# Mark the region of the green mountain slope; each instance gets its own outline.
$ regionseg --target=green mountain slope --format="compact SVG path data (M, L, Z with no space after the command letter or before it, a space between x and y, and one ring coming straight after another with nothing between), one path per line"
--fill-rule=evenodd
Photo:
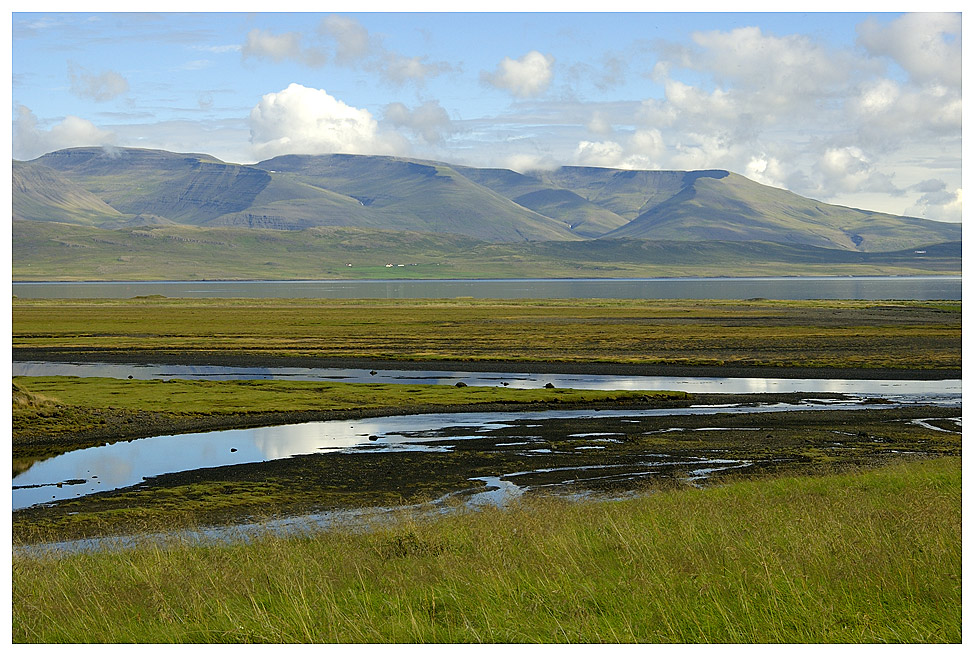
M83 224L98 224L120 218L122 214L90 192L60 175L57 171L40 164L13 161L12 170L12 216L13 220L68 221Z
M628 220L633 220L649 208L674 196L687 184L687 172L675 171L650 171L622 170L592 167L562 167L551 172L538 173L540 179L552 185L569 189L591 202L615 213ZM708 172L689 172L693 175L705 174Z
M564 220L550 218L519 205L460 174L448 165L393 157L346 155L285 155L254 165L276 174L290 173L303 182L351 197L370 210L371 222L358 224L392 229L461 234L491 241L550 240L575 239Z
M574 234L588 238L597 237L626 224L628 220L612 211L594 204L573 191L542 181L539 177L526 175L503 169L480 169L469 167L455 167L458 172L477 183L493 190L520 205L546 216L566 221Z
M817 202L784 190L761 185L736 174L725 172L711 172L689 180L677 194L645 211L627 225L609 233L604 237L694 241L705 240L765 240L862 251L881 251L907 248L925 242L932 243L960 239L960 225L888 215Z
M496 243L462 236L343 227L321 227L289 231L233 227L159 226L108 230L96 227L31 221L13 222L12 272L15 280L320 279L604 277L813 275L956 274L961 270L960 242L928 246L919 254L912 250L886 253L870 253L765 242L718 241L704 242L609 239L582 241Z
M245 210L271 180L267 172L251 167L224 163L208 155L175 153L142 149L72 148L48 154L33 161L56 170L77 184L86 189L123 214L152 214L182 223L197 224L227 213Z

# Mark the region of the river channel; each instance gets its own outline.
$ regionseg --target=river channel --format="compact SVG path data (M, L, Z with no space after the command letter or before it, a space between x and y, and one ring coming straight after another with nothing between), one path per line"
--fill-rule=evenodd
M11 364L13 376L66 376L132 379L264 380L331 381L355 383L432 384L440 385L499 386L526 389L546 387L597 390L669 390L693 393L726 393L730 394L806 392L810 393L927 395L960 394L962 390L961 380L879 380L739 377L684 377L514 372L418 370L275 367L230 367L226 366L79 362L16 361Z

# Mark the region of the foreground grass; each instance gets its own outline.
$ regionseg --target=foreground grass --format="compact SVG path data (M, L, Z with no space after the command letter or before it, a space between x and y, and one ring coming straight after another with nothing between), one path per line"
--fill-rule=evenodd
M568 503L542 498L508 509L461 513L430 521L403 520L370 532L334 531L293 538L268 537L246 544L164 547L152 545L120 552L32 555L15 549L12 564L12 636L14 642L914 642L961 642L961 460L945 458L850 474L741 481L717 488L676 490L621 502Z
M947 302L629 300L470 300L190 299L143 298L90 300L14 299L12 309L12 342L15 349L63 350L73 358L95 361L101 356L137 352L167 363L167 357L205 359L214 355L255 360L270 356L411 360L599 362L679 365L926 369L961 369L961 303Z

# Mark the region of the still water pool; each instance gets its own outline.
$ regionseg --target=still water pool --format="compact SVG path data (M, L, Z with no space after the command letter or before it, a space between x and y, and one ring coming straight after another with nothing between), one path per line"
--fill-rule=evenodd
M797 404L693 406L689 408L604 411L574 410L497 413L443 413L322 422L153 437L74 451L37 463L13 478L13 510L135 485L148 478L167 473L280 459L298 455L330 452L419 451L445 451L455 442L486 437L489 433L518 424L524 433L505 437L499 446L523 445L527 453L550 449L544 441L539 441L531 423L562 419L623 418L637 423L642 418L677 416L782 412L800 410L854 410L889 408L890 404L870 404L852 397L844 400L811 400ZM961 406L961 395L945 395L937 397L888 397L893 403ZM599 449L614 437L603 433L572 435L579 444L573 449ZM702 460L696 469L704 476L716 465Z

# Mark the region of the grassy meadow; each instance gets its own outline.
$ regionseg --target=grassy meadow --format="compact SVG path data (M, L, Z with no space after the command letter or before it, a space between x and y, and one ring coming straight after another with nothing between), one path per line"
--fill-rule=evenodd
M96 553L35 553L13 550L12 637L14 643L423 642L892 643L956 643L961 641L961 459L945 458L840 474L741 481L709 489L680 489L618 502L571 503L542 497L510 508L463 512L427 521L405 519L371 531L339 530L312 535L259 538L247 543L144 547Z
M12 311L14 349L64 350L86 360L133 352L165 357L209 357L215 355L257 358L273 356L411 360L594 362L657 365L928 369L961 369L961 302L609 300L472 300L173 299L138 298L89 300L14 299Z

